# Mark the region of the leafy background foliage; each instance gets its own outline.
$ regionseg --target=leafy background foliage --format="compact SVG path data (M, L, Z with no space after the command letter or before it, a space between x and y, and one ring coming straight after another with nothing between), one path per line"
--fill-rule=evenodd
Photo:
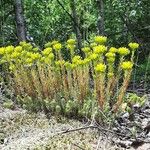
M112 45L118 45L116 46L127 45L128 42L134 41L140 43L141 47L137 54L138 58L137 62L140 64L144 62L146 66L149 61L149 53L150 39L149 35L150 31L150 24L149 26L150 14L149 10L150 8L150 4L148 0L105 0L104 3L104 13L105 35L111 40L109 40ZM23 3L24 9L24 13L26 24L27 35L28 35L30 41L41 47L47 42L53 39L57 39L63 42L67 40L70 36L74 36L75 30L73 26L73 20L68 14L72 15L70 6L71 0L60 1L56 0L43 0L45 1L37 0L34 1L30 0L24 0ZM78 0L74 2L77 13L82 40L89 40L90 35L99 33L97 28L98 20L100 19L98 3L99 0ZM13 1L9 0L0 0L0 46L4 46L10 44L17 45L17 39L15 19L15 15L14 10ZM138 72L142 70L143 73L139 73L144 75L146 70L140 69L141 67L140 65ZM60 2L62 5L61 7Z

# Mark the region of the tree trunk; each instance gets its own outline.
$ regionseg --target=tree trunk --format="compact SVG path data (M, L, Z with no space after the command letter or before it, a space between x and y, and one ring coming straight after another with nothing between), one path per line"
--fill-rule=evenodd
M17 35L19 41L26 41L26 33L25 24L25 20L23 14L23 5L22 0L14 0L14 4L15 16L16 27Z
M82 51L81 52L82 44L82 38L79 25L79 21L76 10L76 5L75 7L76 3L75 5L75 0L70 0L70 6L72 11L72 15L74 19L74 28L77 40L77 44L79 52L79 53L83 58L84 56L84 55Z
M105 29L104 20L104 4L103 0L97 0L98 7L99 11L99 19L97 25L98 23L98 31L100 35L104 35L105 34L104 29Z

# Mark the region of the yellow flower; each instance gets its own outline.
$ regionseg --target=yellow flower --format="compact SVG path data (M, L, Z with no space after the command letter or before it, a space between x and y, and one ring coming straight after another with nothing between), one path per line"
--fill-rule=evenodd
M109 63L113 63L115 60L115 53L109 52L108 53L107 52L105 56L107 57L107 62Z
M111 52L109 52L104 55L108 58L113 57L115 57L115 54Z
M71 66L72 64L68 62L64 62L66 63L64 64L67 69L71 69Z
M11 54L11 58L14 59L18 58L21 54L17 52L14 52Z
M118 52L117 51L117 48L113 47L112 46L109 50L109 52L114 53Z
M31 58L27 58L25 62L28 64L32 64L33 63L33 59Z
M72 63L78 63L79 61L80 59L81 61L81 57L79 56L74 56L72 60Z
M67 44L71 45L75 45L76 41L75 39L69 39L68 41L67 39Z
M76 64L77 65L85 65L89 63L90 61L90 59L86 58L83 60L78 60Z
M65 61L63 60L57 60L59 61L55 61L55 65L58 66L64 65L65 63Z
M26 45L26 43L27 42L23 41L18 44L22 46Z
M90 62L90 59L89 58L85 58L83 61L83 64L86 64Z
M129 49L124 47L120 47L118 50L118 53L123 56L128 55L130 53Z
M45 61L45 57L41 57L40 60L41 64L42 63Z
M75 64L71 64L71 69L73 69L77 67L77 65Z
M75 45L73 45L67 44L67 48L71 50L74 50L75 49Z
M26 55L27 57L31 57L32 53L33 52L27 52Z
M22 47L20 46L16 46L14 50L16 52L21 52L22 51Z
M54 54L52 53L51 52L48 56L49 59L52 60L54 59Z
M83 60L79 59L81 60L79 60L75 63L78 67L78 65L83 65Z
M21 52L22 57L25 57L28 52L24 50Z
M83 50L82 51L86 53L90 52L91 51L90 47L85 47L81 49Z
M53 45L53 48L58 51L62 48L62 47L61 43L57 43Z
M41 57L42 56L38 53L32 53L30 57L34 60L40 59Z
M108 63L113 63L115 61L115 57L108 57L107 60Z
M132 69L133 65L134 64L130 61L126 61L121 64L121 68L124 70L128 70Z
M97 46L93 47L93 52L97 54L104 53L107 49L108 48L102 45Z
M5 49L6 48L2 47L0 49L0 55L6 54L5 53Z
M92 53L89 57L90 60L96 60L98 58L98 54L93 53L93 55Z
M106 69L106 65L101 63L99 64L95 67L95 71L99 73L104 73Z
M29 43L27 43L22 46L23 48L24 49L28 51L32 51L33 46Z
M137 43L129 43L128 46L133 50L137 49L139 46L139 44Z
M52 48L47 48L43 50L42 53L44 55L48 55L52 52Z
M5 48L5 52L9 54L13 52L14 50L14 46L8 46Z
M95 43L100 44L105 44L107 40L107 37L103 36L96 36L94 39Z

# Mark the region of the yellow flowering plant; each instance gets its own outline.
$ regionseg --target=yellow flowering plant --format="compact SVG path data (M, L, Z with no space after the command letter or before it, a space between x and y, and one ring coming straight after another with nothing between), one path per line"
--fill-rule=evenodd
M128 46L133 50L135 50L139 48L139 44L137 43L129 43Z
M132 70L134 63L134 54L135 50L139 47L139 43L129 43L129 48L123 47L118 48L106 46L107 37L101 36L95 36L89 45L85 45L81 50L85 53L85 58L75 54L76 46L76 39L71 39L67 40L64 44L57 41L48 42L43 50L41 50L37 47L32 46L30 43L24 42L20 42L18 46L13 46L1 47L0 50L1 63L6 65L10 73L8 76L8 80L13 82L10 87L15 91L15 95L23 98L25 94L33 99L38 99L44 103L43 108L65 114L65 113L74 112L70 109L75 109L73 105L80 108L76 108L79 115L88 114L88 115L96 110L96 113L100 108L104 113L106 109L107 110L117 112L119 108L123 102L123 98L127 89L129 83ZM64 56L62 54L64 51L70 54L71 58L64 59ZM122 78L121 74L124 74L122 84L117 85ZM89 107L92 105L91 99L92 100L95 99L93 108ZM58 104L58 99L64 97L63 103L61 100ZM129 55L128 60L126 60L126 55ZM90 97L91 100L86 100Z
M103 36L98 36L94 37L94 42L98 44L101 44L102 45L106 43L107 39L107 37Z

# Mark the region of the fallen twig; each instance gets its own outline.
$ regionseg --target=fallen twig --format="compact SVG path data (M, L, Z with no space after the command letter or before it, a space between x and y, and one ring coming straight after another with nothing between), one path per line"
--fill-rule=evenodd
M80 146L76 144L71 142L73 145L81 149L82 150L86 150Z
M82 127L71 129L67 129L67 130L56 133L56 135L68 133L82 130L90 128L94 128L99 130L102 131L109 132L115 134L119 136L122 136L128 138L131 136L127 136L123 134L114 132L114 131L107 129L104 128L99 125L99 126L94 125L90 125L88 126Z

